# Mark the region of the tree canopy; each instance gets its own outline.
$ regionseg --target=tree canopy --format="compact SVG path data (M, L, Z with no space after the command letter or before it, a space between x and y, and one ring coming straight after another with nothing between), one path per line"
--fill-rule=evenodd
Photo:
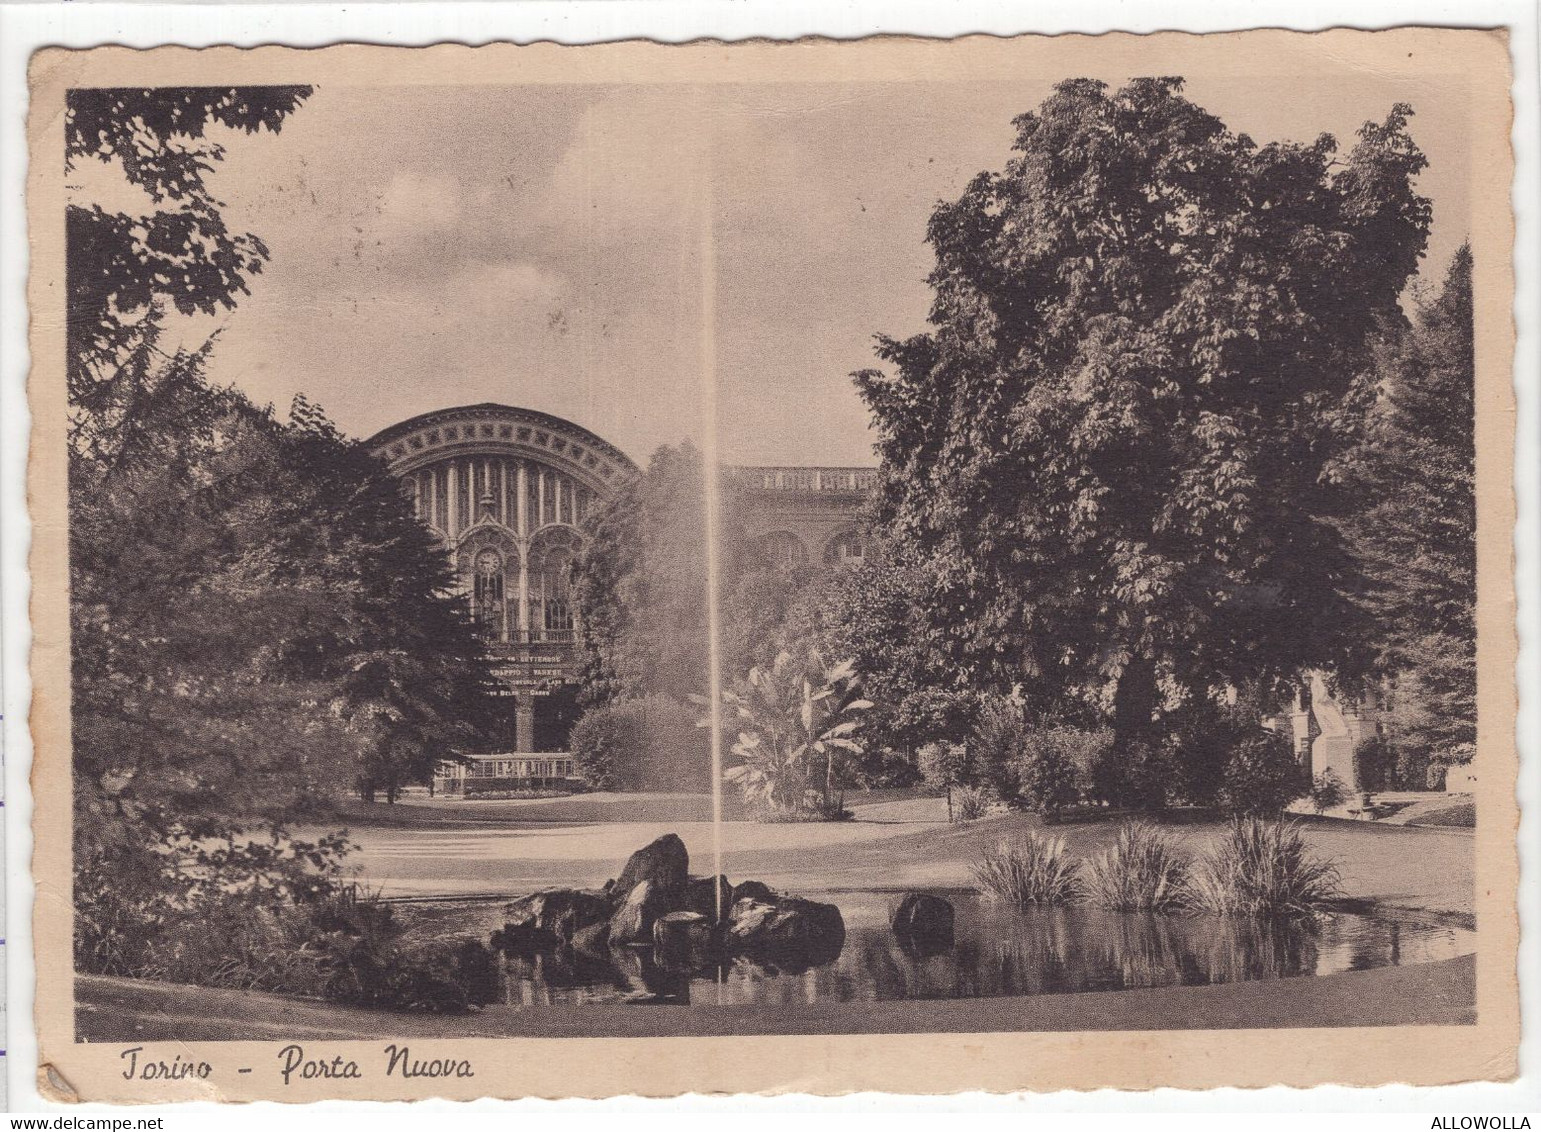
M678 446L660 446L643 474L630 480L585 520L590 538L575 569L577 601L583 610L584 700L590 706L623 698L662 694L680 703L707 686L708 640L704 479L700 453L687 439Z
M226 152L217 139L217 129L275 132L313 91L308 85L229 88L79 88L67 94L65 121L66 173L91 160L114 165L130 184L144 190L150 210L141 215L107 211L94 202L67 204L67 333L70 394L76 406L90 408L97 397L113 398L124 354L134 349L134 325L158 298L185 315L231 308L270 254L257 235L230 231L206 181Z
M1179 78L1145 78L1115 91L1086 78L1061 82L1041 107L1016 119L1015 153L1003 171L978 174L959 199L937 206L926 235L936 255L929 331L906 339L880 338L878 354L889 366L855 375L878 429L882 470L876 520L923 574L927 621L971 685L1003 691L1021 682L1030 700L1055 701L1079 689L1108 696L1120 745L1149 728L1164 691L1274 681L1335 656L1352 624L1355 564L1334 521L1350 503L1334 472L1372 396L1374 348L1382 333L1404 321L1397 303L1423 251L1431 208L1412 183L1426 162L1406 130L1411 109L1399 104L1340 158L1334 139L1259 145L1182 96Z

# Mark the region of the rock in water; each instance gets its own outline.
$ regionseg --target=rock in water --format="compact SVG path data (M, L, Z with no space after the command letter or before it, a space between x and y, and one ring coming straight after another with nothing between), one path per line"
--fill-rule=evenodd
M951 946L954 941L954 910L949 901L933 895L921 893L910 893L903 898L892 919L892 931L903 941L924 946Z
M611 914L610 904L602 894L584 890L550 889L524 897L507 906L505 930L509 938L534 938L530 933L543 933L563 942L569 942L576 932L592 924L605 922Z
M729 950L754 958L768 960L790 971L824 964L839 956L844 942L843 918L837 906L791 897L781 897L771 903L748 898L736 901L731 912L726 941Z
M778 894L762 881L750 880L737 885L732 891L732 898L730 905L742 899L751 899L765 903L775 903Z
M556 949L562 943L553 934L536 928L528 923L510 923L491 933L489 944L492 950L527 957Z
M713 934L712 923L709 917L693 911L679 911L665 914L654 922L653 937L659 960L667 966L695 966L712 953Z
M574 933L571 940L572 949L598 955L606 953L609 934L609 921L599 923L589 925Z
M714 879L702 877L690 877L687 883L684 899L684 910L697 913L713 921L720 919L726 920L733 904L734 890L724 875ZM717 899L719 895L721 912L719 917Z
M660 917L677 909L672 906L669 891L659 886L653 880L643 880L632 888L629 895L616 910L609 923L609 944L620 945L653 941L653 924Z
M688 853L682 840L675 834L669 833L657 839L631 855L617 880L608 890L609 897L619 906L624 903L638 884L645 881L652 882L656 894L654 899L662 899L672 904L668 910L677 910L682 899L688 875Z

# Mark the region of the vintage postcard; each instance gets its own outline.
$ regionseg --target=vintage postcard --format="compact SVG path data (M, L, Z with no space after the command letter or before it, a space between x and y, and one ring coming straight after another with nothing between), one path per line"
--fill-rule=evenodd
M45 50L32 60L30 113L31 353L37 1015L46 1095L99 1101L377 1099L1430 1083L1510 1078L1517 1046L1509 46L1503 31L1410 28L1364 32L402 48Z

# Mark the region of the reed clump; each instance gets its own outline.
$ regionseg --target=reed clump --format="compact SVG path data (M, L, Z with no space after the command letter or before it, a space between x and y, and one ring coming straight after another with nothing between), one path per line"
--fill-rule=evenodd
M1085 894L1079 876L1079 861L1071 856L1062 837L1047 837L1030 831L1012 841L1004 841L984 851L971 870L979 890L997 899L1023 905L1047 905L1068 903L1081 898Z
M1094 903L1105 908L1122 911L1175 911L1187 905L1189 893L1189 862L1172 838L1162 833L1154 823L1144 820L1122 822L1112 846L1089 860L1084 874L1087 896Z
M1297 821L1240 816L1231 820L1219 839L1202 854L1191 874L1189 903L1199 910L1228 915L1272 916L1314 915L1330 902L1342 896L1339 872L1334 862L1311 853Z

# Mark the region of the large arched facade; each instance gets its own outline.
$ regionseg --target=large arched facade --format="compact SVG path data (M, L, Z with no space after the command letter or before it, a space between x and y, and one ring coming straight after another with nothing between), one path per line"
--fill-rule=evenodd
M578 424L536 411L490 403L438 410L412 418L379 432L368 444L403 482L420 518L441 540L493 655L508 704L505 729L494 750L480 753L469 768L456 768L440 784L466 790L535 782L556 785L573 775L566 737L577 715L582 611L573 599L571 567L586 542L585 519L639 470L620 450ZM859 564L867 553L860 525L862 506L875 484L876 470L868 468L740 467L726 469L745 534L759 544L767 564L789 566Z
M580 426L548 414L497 404L481 404L430 412L385 429L368 442L404 483L420 518L438 535L455 565L457 579L498 662L497 673L510 699L508 726L497 751L470 768L472 777L527 780L562 779L571 773L570 760L561 756L576 709L581 613L572 596L571 565L584 546L584 519L637 470L617 448Z
M877 484L877 469L860 467L805 467L741 466L728 470L739 511L737 517L765 565L796 567L808 565L849 566L869 561L872 551L862 531L863 508Z

